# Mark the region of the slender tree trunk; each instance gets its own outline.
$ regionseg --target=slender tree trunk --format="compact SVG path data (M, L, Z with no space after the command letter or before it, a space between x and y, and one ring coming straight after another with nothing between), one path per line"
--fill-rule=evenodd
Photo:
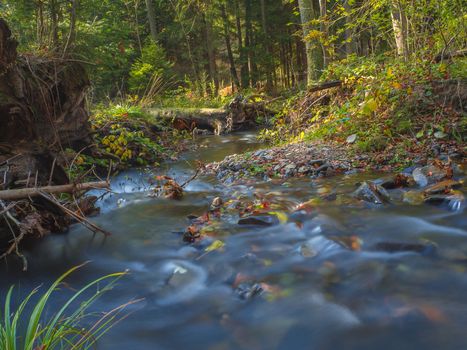
M248 65L250 80L250 86L255 86L257 81L257 71L255 59L254 55L253 42L252 16L252 11L251 0L244 0L245 8L245 50L247 51Z
M214 90L215 88L214 94L217 96L219 88L219 82L217 74L217 69L216 65L215 52L213 44L212 29L212 24L206 17L203 12L202 19L205 29L206 48L208 57L208 61L209 75L210 79L214 82Z
M78 5L79 0L71 0L70 17L70 25L69 32L65 46L63 50L63 55L62 53L63 58L67 54L70 47L73 43L75 41L76 33L76 10L79 5L79 3Z
M406 61L409 55L408 42L408 20L400 0L391 0L391 15L392 23L396 45L398 55L403 56Z
M51 28L51 42L52 46L54 49L58 48L59 44L59 31L58 24L59 20L58 19L59 15L58 12L59 10L58 5L56 0L51 0L49 6L50 6Z
M265 0L261 0L261 14L263 31L264 39L264 45L267 50L268 54L266 68L266 90L268 93L272 92L273 88L272 72L274 68L272 59L273 59L273 51L268 32L266 12Z
M156 14L154 5L153 0L145 0L146 4L147 16L150 28L150 30L151 36L154 41L157 41L158 37L157 23L156 20Z
M43 47L44 41L45 24L44 21L44 5L42 0L37 1L37 18L36 23L37 29L36 27L37 33L37 39L39 46L39 47Z
M248 62L248 58L245 54L245 50L243 46L243 40L241 22L239 0L234 0L236 19L237 34L238 42L238 48L240 60L241 68L241 88L248 88L250 79L249 75Z
M350 55L355 52L354 44L353 43L352 38L352 34L350 28L351 19L350 15L351 7L349 3L350 0L344 0L344 8L347 15L345 18L345 30L344 34L345 40L345 50L346 56Z
M319 0L320 14L321 23L320 24L320 29L322 33L323 37L322 47L323 53L323 67L325 68L328 66L330 58L328 43L327 43L329 36L329 28L327 22L327 0Z
M226 45L228 57L230 68L230 72L233 84L237 89L240 89L240 84L235 64L234 56L233 55L230 37L230 29L228 18L225 7L224 2L221 5L221 14L223 21L223 25L224 37Z
M318 78L319 74L319 63L317 59L317 55L314 48L312 43L307 38L312 28L311 22L315 17L314 12L313 5L311 0L298 0L299 7L301 20L303 31L303 35L305 43L305 47L307 62L307 84L312 85L314 81Z
M138 46L139 50L139 54L142 55L142 45L140 32L139 27L139 18L138 14L139 4L140 4L139 0L135 0L134 4L135 22L135 27L137 39Z

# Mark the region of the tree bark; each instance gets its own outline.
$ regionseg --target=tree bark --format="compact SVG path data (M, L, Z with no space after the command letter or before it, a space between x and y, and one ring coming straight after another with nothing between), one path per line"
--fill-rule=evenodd
M49 4L51 23L51 45L54 49L59 47L59 34L58 21L59 13L58 15L59 10L57 2L57 0L51 0L50 4Z
M156 20L156 14L154 5L153 0L145 0L146 4L148 22L149 22L151 36L154 41L157 41L158 37L157 23Z
M250 80L250 86L255 87L257 80L257 71L254 52L253 43L253 39L252 16L252 7L251 0L244 0L245 10L245 50L247 51L248 65L249 74Z
M240 84L235 64L235 62L232 50L230 36L230 29L228 18L225 7L224 2L221 5L221 14L223 21L223 30L224 38L226 45L228 57L230 68L230 72L233 84L238 89L240 89Z
M63 57L65 57L70 47L73 43L75 41L76 35L76 24L77 16L76 11L79 4L78 5L79 0L71 0L70 17L70 25L69 32L65 46L63 50L62 58Z
M391 16L393 29L396 45L398 55L403 57L406 60L408 60L409 53L408 42L408 20L400 0L391 0Z
M311 22L315 17L314 12L313 5L311 0L298 0L301 21L303 32L303 38L305 42L305 47L307 62L307 84L310 85L318 78L319 74L318 68L319 66L316 53L312 43L307 38L312 29Z
M213 45L212 28L212 24L206 17L203 12L202 19L204 25L206 42L206 48L208 59L209 77L214 83L214 87L215 89L214 94L217 96L219 89L219 79L218 79L216 63L214 46Z
M74 193L82 191L88 191L94 189L102 189L109 188L109 183L105 181L99 182L94 182L75 184L60 185L54 186L48 186L35 188L27 188L7 190L0 191L0 200L11 201L41 196L43 192L44 193L53 194L70 193Z
M273 89L272 72L274 68L273 65L272 58L273 54L273 50L269 39L270 39L268 32L266 12L265 0L261 0L260 5L261 3L261 15L263 31L264 38L263 41L264 45L267 50L268 54L266 68L266 92L271 93Z
M241 88L248 88L250 79L249 75L248 62L248 58L245 54L245 50L243 46L243 40L241 23L241 19L240 8L238 0L234 0L236 19L237 36L238 42L238 48L240 60L241 68Z
M321 22L320 25L320 29L322 33L323 37L322 43L323 57L323 67L325 68L328 66L330 57L328 45L327 41L329 37L329 28L327 22L327 0L319 0Z

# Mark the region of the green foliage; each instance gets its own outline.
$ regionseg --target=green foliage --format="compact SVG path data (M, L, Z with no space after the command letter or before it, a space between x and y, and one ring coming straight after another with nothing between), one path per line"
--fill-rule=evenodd
M322 79L326 81L339 79L343 81L343 88L309 95L303 94L288 99L284 105L284 111L274 119L274 128L260 132L260 138L277 143L301 140L331 140L345 143L348 136L356 134L357 138L353 146L357 150L363 152L380 152L399 144L405 147L405 153L408 149L428 144L434 140L451 138L461 141L465 135L465 129L462 125L464 119L439 97L435 82L458 76L460 67L464 64L462 59L453 64L435 63L421 58L405 61L383 55L364 59L352 56L339 62L332 63L324 73ZM401 161L400 151L392 154ZM328 101L324 103L316 103L327 97Z
M140 166L153 164L165 156L165 149L162 145L160 140L150 131L147 122L151 117L145 114L139 106L128 103L126 104L112 104L106 107L102 106L98 107L90 120L92 128L96 131L96 140L101 148L119 159L122 165L136 165ZM84 164L90 160L84 159Z
M166 81L172 79L172 70L173 64L167 60L165 50L157 43L149 39L149 43L143 48L141 56L132 65L129 74L129 87L131 92L138 94L144 93L154 76L159 77Z
M69 270L57 279L42 295L38 295L40 289L35 289L23 299L16 308L12 310L14 286L10 288L5 300L4 308L0 322L0 348L6 350L26 350L45 349L49 350L70 349L91 349L101 337L118 321L120 313L125 305L118 307L111 311L100 315L92 314L88 311L103 294L111 289L125 273L113 273L100 278L88 284L74 293L58 310L55 315L47 316L46 312L51 298L65 279L81 266ZM83 326L91 320L94 320L92 325L88 327ZM27 311L31 307L31 311Z

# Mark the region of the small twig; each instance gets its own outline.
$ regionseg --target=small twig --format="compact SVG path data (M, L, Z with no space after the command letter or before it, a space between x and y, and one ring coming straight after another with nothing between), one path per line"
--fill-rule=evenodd
M202 167L200 166L198 166L196 171L194 175L189 179L182 184L181 187L183 188L191 182L196 179L196 178L199 174L201 170Z
M95 233L96 232L101 232L105 236L109 236L112 234L111 233L101 228L84 217L74 212L66 207L62 204L54 197L42 191L39 191L39 194L43 197L56 205L62 209L65 213L69 215L75 219L80 223L91 231Z

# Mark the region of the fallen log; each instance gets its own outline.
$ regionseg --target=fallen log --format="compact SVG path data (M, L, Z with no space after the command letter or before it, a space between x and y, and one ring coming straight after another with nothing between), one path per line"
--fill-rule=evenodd
M318 85L310 86L308 90L310 93L324 90L335 87L339 87L342 85L342 81L340 80L336 80L334 81L330 81L319 84Z
M467 49L462 49L464 50L460 50L452 52L443 52L437 55L434 59L435 62L438 63L444 60L450 60L454 58L465 57L467 56Z
M101 181L99 182L93 182L61 185L40 187L26 188L6 190L0 191L0 200L9 201L24 199L32 197L36 197L41 196L45 193L52 194L69 193L73 193L83 191L88 191L92 189L109 189L109 183L105 181Z

